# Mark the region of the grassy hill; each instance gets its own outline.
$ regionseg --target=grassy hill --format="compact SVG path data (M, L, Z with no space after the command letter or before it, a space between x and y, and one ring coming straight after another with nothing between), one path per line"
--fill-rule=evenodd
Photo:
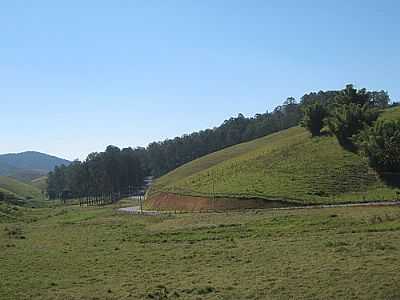
M9 177L4 176L0 176L0 189L5 192L10 194L15 195L15 197L23 199L38 199L42 197L41 191L37 188L31 185L21 182Z
M396 198L396 189L388 185L369 167L365 159L353 153L343 150L339 145L334 137L326 136L315 138L311 138L309 133L302 128L296 127L246 143L234 146L206 156L191 162L173 171L157 180L150 192L150 199L163 192L192 196L212 197L213 188L217 197L236 198L257 198L271 200L283 200L296 203L338 203L383 200L392 200ZM384 112L380 118L400 119L400 108L393 108Z
M47 176L42 176L42 177L35 179L30 182L30 184L41 191L45 191L47 187Z

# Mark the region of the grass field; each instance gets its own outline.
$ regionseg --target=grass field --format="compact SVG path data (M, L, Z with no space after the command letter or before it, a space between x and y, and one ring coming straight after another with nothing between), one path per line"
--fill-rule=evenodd
M21 182L12 178L4 176L0 176L0 188L13 194L17 197L23 199L38 199L42 198L42 194L40 190L37 188L29 184Z
M168 215L145 217L117 213L113 207L99 208L82 208L70 206L38 209L10 208L13 218L0 217L0 299L354 299L400 299L400 238L400 207L387 207L319 209L276 211L266 210L254 210L239 212Z
M215 194L219 197L244 198L260 198L274 200L284 200L303 204L320 203L336 203L369 201L392 200L396 199L397 188L387 185L373 170L369 168L366 160L360 156L342 149L333 136L312 137L304 128L296 127L249 142L228 148L201 158L187 164L158 179L153 186L150 196L154 196L159 192L168 192L185 195L210 197L214 186ZM400 108L392 108L382 114L381 118L400 119Z

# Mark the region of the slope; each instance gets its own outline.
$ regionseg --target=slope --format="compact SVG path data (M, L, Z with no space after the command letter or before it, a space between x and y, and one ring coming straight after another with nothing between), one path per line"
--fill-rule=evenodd
M0 189L2 190L10 193L17 196L18 198L25 199L37 199L42 198L42 195L39 189L35 187L25 183L21 182L9 177L4 176L0 176Z
M41 191L46 191L47 187L47 176L43 176L35 179L30 182L30 184Z
M343 150L339 145L334 137L326 136L311 139L310 135L302 128L296 127L243 144L231 147L206 156L187 164L158 179L149 194L148 206L160 206L160 201L168 201L165 197L166 193L178 195L202 197L206 198L253 199L261 199L282 201L300 204L325 203L338 203L379 200L392 200L396 198L396 188L387 185L373 170L369 168L366 160L356 154ZM400 108L391 108L380 117L385 118L400 118Z

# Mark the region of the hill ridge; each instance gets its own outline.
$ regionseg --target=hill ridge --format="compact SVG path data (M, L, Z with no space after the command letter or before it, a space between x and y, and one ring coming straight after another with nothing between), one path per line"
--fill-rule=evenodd
M27 182L40 177L44 176L56 166L63 164L67 165L70 164L70 161L55 156L40 152L36 151L26 151L18 153L12 153L0 154L0 176L10 176L19 180L22 180Z

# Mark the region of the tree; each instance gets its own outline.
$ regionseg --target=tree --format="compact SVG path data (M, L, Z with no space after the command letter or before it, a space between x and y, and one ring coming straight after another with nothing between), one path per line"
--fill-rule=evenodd
M319 102L315 102L315 103L308 105L304 108L304 116L302 122L302 126L304 127L311 132L312 136L319 136L324 125L324 121L325 119L328 115L326 108Z
M367 92L367 90L365 89L356 90L352 84L348 84L345 88L337 94L335 98L336 104L341 105L346 105L355 104L360 106L369 105L367 106L373 105L373 103L371 99L371 93Z
M380 172L400 172L400 120L379 120L372 126L366 129L359 134L357 141L362 153L368 158L370 166Z
M382 90L381 91L377 91L369 92L369 95L372 103L374 107L384 108L388 107L391 100L387 92Z
M328 108L332 105L333 105L335 101L335 97L338 95L339 91L319 91L318 93L314 92L312 92L301 97L301 104L302 106L306 106L318 102L322 104L324 106Z
M336 136L339 143L345 148L352 150L354 149L353 137L366 127L371 125L378 117L378 111L374 109L370 109L368 105L361 106L357 104L352 103L348 104L345 104L337 107L332 115L328 120L328 126L330 131Z

